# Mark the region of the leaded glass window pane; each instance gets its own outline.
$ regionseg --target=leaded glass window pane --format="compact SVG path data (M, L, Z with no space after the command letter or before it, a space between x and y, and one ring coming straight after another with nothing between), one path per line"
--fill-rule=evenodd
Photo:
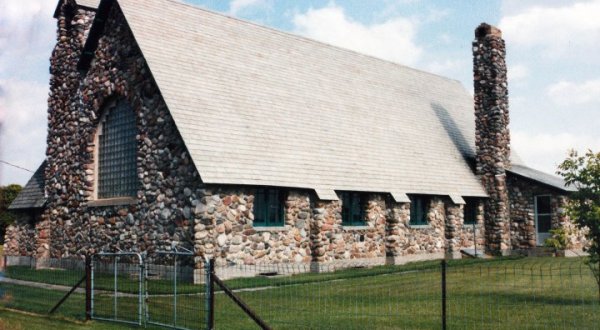
M137 133L135 113L126 102L120 101L115 105L110 107L102 123L99 138L98 161L98 199L119 197L135 196L137 192L136 135Z

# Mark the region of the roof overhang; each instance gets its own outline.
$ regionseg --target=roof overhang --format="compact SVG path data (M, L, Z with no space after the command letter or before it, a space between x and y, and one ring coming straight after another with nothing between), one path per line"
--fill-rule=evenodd
M83 9L95 11L98 7L100 0L76 0L78 1L73 1L76 5L77 8L83 8ZM55 9L53 16L55 19L59 17L60 13L60 9L62 5L65 0L59 0Z
M339 200L339 198L334 190L328 189L315 189L315 192L320 200L331 201L335 201Z
M457 194L450 194L449 196L451 200L454 204L461 205L465 205L466 203L462 196Z
M410 199L406 193L402 192L393 191L389 193L395 201L395 202L400 203L409 203L411 202Z
M507 172L536 182L549 187L555 189L562 191L566 193L575 192L576 190L575 188L566 186L564 181L562 178L552 175L540 171L523 165L514 165L509 169L507 169Z

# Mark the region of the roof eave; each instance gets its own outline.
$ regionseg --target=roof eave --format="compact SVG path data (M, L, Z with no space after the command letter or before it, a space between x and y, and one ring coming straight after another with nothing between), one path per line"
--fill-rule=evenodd
M558 190L566 194L570 194L577 191L578 190L571 187L563 186L562 187L557 185L542 181L537 179L509 169L506 171L513 175L529 180L553 189Z

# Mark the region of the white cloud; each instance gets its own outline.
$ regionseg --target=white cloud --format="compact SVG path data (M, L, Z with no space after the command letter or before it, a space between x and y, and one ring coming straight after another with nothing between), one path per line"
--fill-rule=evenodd
M243 11L247 10L251 8L262 7L264 7L268 5L266 1L264 0L234 0L230 2L229 9L229 14L233 16L236 16Z
M507 73L508 77L510 83L516 83L524 80L528 78L529 74L529 70L528 67L522 64L514 64L516 65L511 65L508 69Z
M600 137L595 137L580 135L575 135L570 133L550 134L544 133L536 134L532 134L522 131L512 131L511 138L512 147L524 161L528 165L539 170L552 174L556 171L557 167L567 156L568 150L573 149L583 151L590 149L596 151L600 150Z
M513 9L509 15L502 18L499 25L508 43L524 47L537 46L544 47L549 57L573 54L572 49L576 47L580 50L595 51L599 49L597 44L600 37L600 21L597 16L600 12L600 0L591 0L593 1L576 2L565 6L563 1L561 6L549 6L538 4L524 8L520 8L520 12Z
M579 105L594 102L600 104L600 79L590 80L581 82L561 81L552 85L547 88L547 93L552 101L559 105Z
M414 65L421 55L422 49L415 44L416 23L407 18L397 17L389 19L384 22L368 25L357 22L346 16L344 9L334 4L320 9L309 9L305 14L296 14L293 19L295 27L295 32L320 41L406 65Z

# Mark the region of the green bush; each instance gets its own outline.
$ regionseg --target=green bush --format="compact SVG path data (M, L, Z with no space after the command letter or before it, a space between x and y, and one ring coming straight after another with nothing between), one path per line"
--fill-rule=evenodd
M566 250L569 246L569 237L568 233L564 228L560 228L550 230L551 236L543 242L546 247L553 248L557 250Z

